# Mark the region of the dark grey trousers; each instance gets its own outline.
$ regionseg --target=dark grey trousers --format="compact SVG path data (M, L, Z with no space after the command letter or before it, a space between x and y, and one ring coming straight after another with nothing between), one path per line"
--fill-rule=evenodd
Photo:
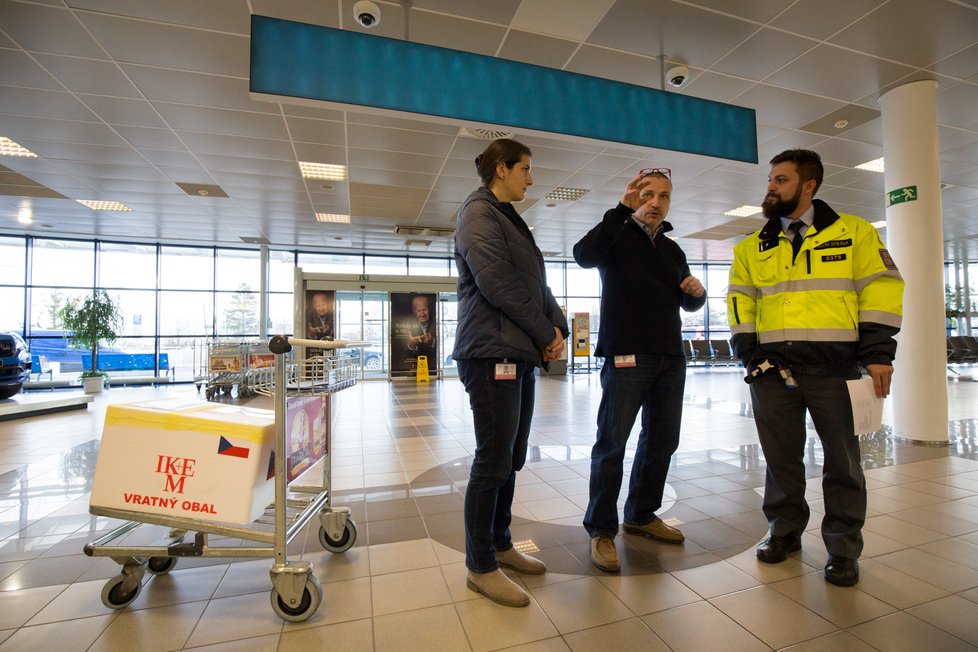
M810 414L822 446L822 483L825 515L820 529L828 553L858 559L863 547L861 529L865 521L867 505L866 485L861 464L858 438L853 435L852 412L845 378L795 374L798 389L788 389L778 374L771 372L757 378L751 385L750 391L758 436L767 464L763 509L772 534L780 536L802 534L808 523L810 511L805 498L806 482L806 453L817 464L817 449L809 445L805 422L806 410Z

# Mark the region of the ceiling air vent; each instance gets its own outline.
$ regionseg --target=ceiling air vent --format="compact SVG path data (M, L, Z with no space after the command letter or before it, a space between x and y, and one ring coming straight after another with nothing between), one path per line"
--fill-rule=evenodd
M395 227L394 232L400 235L413 236L440 237L452 237L456 229L441 227L409 226L399 225Z
M464 127L460 129L460 136L472 138L480 140L491 141L502 138L508 138L512 139L515 133L492 129L482 128L474 128Z
M256 244L267 245L271 243L267 238L263 237L239 236L241 241L250 244Z
M432 240L416 239L409 239L405 241L405 245L409 247L414 246L427 247L432 244Z

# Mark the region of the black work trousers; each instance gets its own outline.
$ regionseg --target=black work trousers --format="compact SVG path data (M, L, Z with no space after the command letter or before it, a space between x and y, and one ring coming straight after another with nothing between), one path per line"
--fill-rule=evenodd
M763 508L772 534L780 536L801 535L807 526L810 512L806 498L806 452L811 463L818 463L814 445L809 448L805 414L810 414L822 446L822 485L825 513L820 530L828 553L854 559L860 556L863 546L861 530L866 518L867 500L866 484L861 464L858 438L854 436L850 398L844 377L795 374L798 389L789 389L777 373L770 372L756 378L750 388L756 427L767 466Z

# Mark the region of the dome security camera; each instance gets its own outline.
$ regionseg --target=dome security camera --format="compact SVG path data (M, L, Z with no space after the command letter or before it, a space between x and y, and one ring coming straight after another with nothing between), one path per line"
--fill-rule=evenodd
M374 2L367 0L362 0L355 3L353 10L355 21L364 28L369 29L378 25L381 19L381 11L379 6Z
M667 72L666 77L667 80L670 85L677 88L683 85L689 77L689 69L684 65L680 65L672 68Z

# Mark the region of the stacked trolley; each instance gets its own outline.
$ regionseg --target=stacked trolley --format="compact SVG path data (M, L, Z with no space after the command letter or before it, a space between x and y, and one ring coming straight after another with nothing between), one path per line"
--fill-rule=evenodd
M171 412L133 404L108 411L92 494L90 513L128 521L83 547L87 556L110 557L122 566L121 573L108 581L100 593L107 608L123 608L139 596L145 571L158 575L170 572L180 557L272 557L270 599L273 611L284 620L298 622L308 619L322 603L322 588L309 561L287 561L287 546L314 516L319 516L319 543L333 553L345 552L356 542L357 530L348 508L331 506L329 440L331 394L356 384L359 368L361 342L302 340L276 336L267 345L274 355L274 368L264 368L254 376L254 390L274 398L274 423L267 412L210 403L173 405ZM247 461L253 466L260 465L254 495L259 500L266 485L274 485L274 503L261 502L253 527L239 527L217 520L228 512L219 501L189 500L191 483L215 482L221 485L242 480L216 464ZM234 429L211 420L217 417L244 420L262 412L268 428L274 431L274 442L261 442L243 425L238 436L252 439L253 445L234 439ZM144 523L171 528L168 534L150 545L108 545ZM290 482L314 466L316 453L322 456L322 483L307 487ZM161 453L162 447L187 446L188 437L204 441L207 452L193 455ZM233 547L208 545L209 535L237 538L263 545ZM286 360L295 343L319 353L298 361ZM199 425L201 432L184 432L174 424L181 418ZM157 419L166 436L139 436L153 433L145 429ZM156 485L156 491L135 489L147 474ZM324 440L312 441L301 435L319 414L323 420L308 428L311 440L323 435ZM219 439L216 456L206 447ZM137 416L125 422L126 409ZM139 464L140 457L150 457L150 464ZM180 516L167 510L191 510ZM138 450L139 446L155 447L150 452ZM238 522L250 522L236 512ZM193 542L183 541L192 531ZM124 499L125 507L112 504ZM263 468L267 459L268 476Z
M246 398L254 396L256 392L257 376L265 376L267 370L272 368L274 361L264 342L256 341L229 342L224 341L212 341L207 343L207 366L205 396L209 401L219 394L229 395L236 386L238 398Z

